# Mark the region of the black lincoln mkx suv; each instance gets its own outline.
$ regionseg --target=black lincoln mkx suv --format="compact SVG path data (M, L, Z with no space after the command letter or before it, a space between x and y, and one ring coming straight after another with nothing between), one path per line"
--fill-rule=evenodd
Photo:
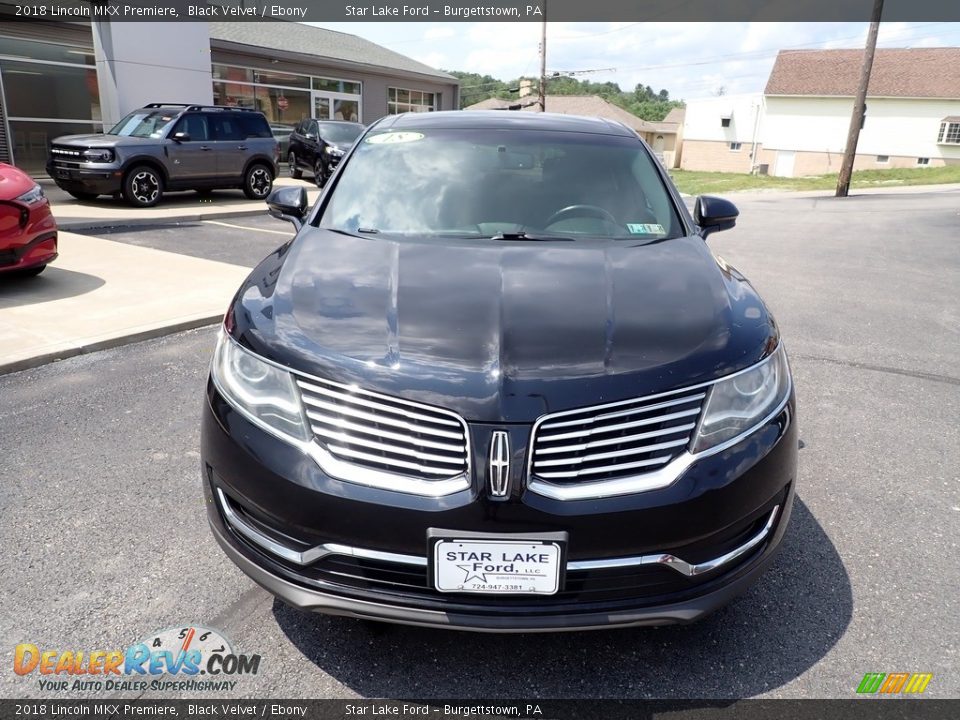
M740 273L710 252L704 239L735 224L737 208L719 197L699 197L692 216L647 146L630 128L602 120L544 114L471 112L394 115L375 123L352 146L311 211L303 188L279 188L268 201L271 214L293 221L299 232L256 267L230 305L214 354L202 419L202 480L213 533L229 557L254 580L291 605L327 613L419 625L494 631L561 630L683 622L697 619L745 590L769 564L786 530L797 480L797 427L790 369L777 325L761 298Z

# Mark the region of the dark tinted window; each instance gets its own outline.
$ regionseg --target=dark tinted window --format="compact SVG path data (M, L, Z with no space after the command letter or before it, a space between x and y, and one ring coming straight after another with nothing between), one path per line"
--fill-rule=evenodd
M349 123L329 122L319 123L319 133L322 138L327 141L339 144L352 144L364 129L364 125Z
M191 142L198 141L205 141L209 140L209 130L207 117L199 114L189 114L182 117L177 123L172 132L172 134L183 132L188 134Z
M264 116L258 113L243 113L236 116L240 126L242 134L244 138L272 138L273 134Z
M342 170L319 225L356 233L360 229L392 233L450 235L481 238L511 232L575 238L658 239L680 236L685 232L656 165L638 138L597 134L525 130L429 129L374 133L363 138Z
M244 139L239 122L236 115L228 113L215 113L207 116L211 126L213 140L240 140Z

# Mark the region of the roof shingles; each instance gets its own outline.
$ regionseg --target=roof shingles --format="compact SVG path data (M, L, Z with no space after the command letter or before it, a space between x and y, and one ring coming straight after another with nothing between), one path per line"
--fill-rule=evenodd
M551 113L597 117L620 122L639 132L650 132L654 130L653 125L596 95L547 95L545 99L545 111ZM512 105L521 104L525 106L520 109L527 111L535 111L539 109L535 96L527 96L518 100L507 100L491 98L463 108L468 111L505 109Z
M883 97L960 99L960 47L938 48L878 49L875 55L867 96ZM854 96L858 87L864 54L862 49L838 49L834 50L791 50L779 51L765 90L765 95Z

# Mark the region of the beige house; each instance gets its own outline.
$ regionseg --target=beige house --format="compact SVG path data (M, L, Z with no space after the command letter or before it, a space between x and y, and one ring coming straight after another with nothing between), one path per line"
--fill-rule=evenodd
M730 172L756 172L788 177L837 173L842 162L864 51L863 50L792 50L779 53L763 93L689 101L684 126L683 157L680 165L683 169ZM944 69L960 67L960 48L878 49L868 89L866 118L859 139L854 169L929 167L960 163L960 73Z

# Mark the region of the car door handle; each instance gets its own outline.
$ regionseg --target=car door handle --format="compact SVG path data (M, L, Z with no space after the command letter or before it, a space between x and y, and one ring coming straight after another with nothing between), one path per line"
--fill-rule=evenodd
M238 148L240 150L246 150L249 148L245 145L239 145Z
M200 146L200 150L204 151L208 151L212 150L212 148L208 146Z

